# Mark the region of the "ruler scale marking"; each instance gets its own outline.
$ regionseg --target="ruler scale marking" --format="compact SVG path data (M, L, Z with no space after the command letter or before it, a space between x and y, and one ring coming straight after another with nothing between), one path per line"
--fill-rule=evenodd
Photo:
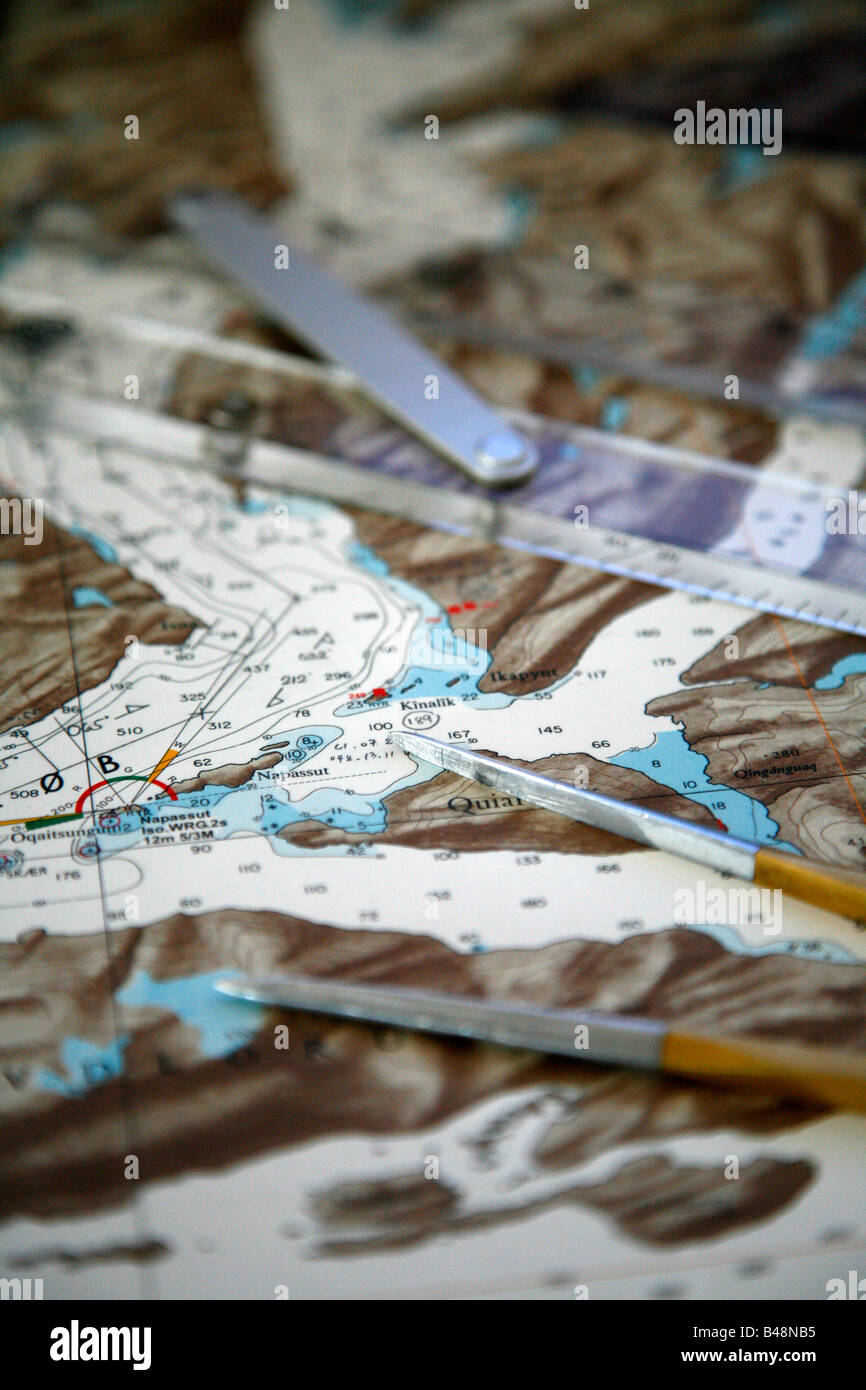
M576 528L573 519L542 508L561 504L568 479L556 450L573 448L608 480L620 463L624 470L618 485L623 498L635 461L649 461L656 481L655 522L666 522L662 499L685 479L702 478L710 502L718 485L721 497L756 500L771 507L789 495L804 507L820 508L821 516L833 490L707 458L696 460L684 451L615 437L514 411L507 416L534 437L546 457L537 480L507 497L479 489L437 460L424 461L419 470L397 471L388 457L368 459L362 465L256 439L250 446L243 475L248 482L302 491L396 515L455 533L480 535L501 544L615 574L866 637L866 537L835 536L806 574L765 562L758 565L721 550L689 548L672 537L648 536L601 523L592 511L588 526ZM148 409L144 406L61 392L28 402L0 380L0 393L7 415L27 421L29 410L37 424L190 464L205 464L210 428ZM304 374L298 359L287 359L288 375ZM559 481L547 489L544 476L551 466ZM329 369L310 363L317 380ZM238 344L232 344L232 361L238 358ZM337 371L342 386L347 373Z

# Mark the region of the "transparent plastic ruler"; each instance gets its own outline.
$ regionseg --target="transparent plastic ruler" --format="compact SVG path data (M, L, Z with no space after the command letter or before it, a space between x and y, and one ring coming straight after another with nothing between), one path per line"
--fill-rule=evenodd
M533 479L507 492L491 491L461 475L418 439L374 412L351 373L246 343L140 318L113 317L96 323L68 314L58 302L0 295L7 323L0 355L0 413L20 429L63 431L109 446L219 471L247 482L369 508L449 531L477 535L513 547L866 637L866 496L766 471L517 412L508 417L535 445L541 461ZM192 404L177 387L193 363L201 380L212 378L249 397L250 413L215 425L201 402ZM304 391L338 402L310 446L309 429L303 431L305 447L292 447L293 408L302 416ZM131 362L142 364L140 398L126 401L123 386ZM272 402L282 391L290 405L282 414L277 442L263 397Z

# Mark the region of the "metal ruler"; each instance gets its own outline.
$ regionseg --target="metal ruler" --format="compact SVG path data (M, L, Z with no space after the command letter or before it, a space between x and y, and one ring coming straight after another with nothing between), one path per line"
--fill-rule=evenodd
M517 412L506 412L509 422L537 450L539 469L529 481L506 492L483 487L455 471L438 454L394 423L362 413L357 425L343 423L316 453L255 437L254 428L227 453L215 426L179 419L167 409L173 373L192 352L222 368L245 366L343 394L365 391L346 370L150 320L114 318L91 324L69 314L66 357L53 375L48 368L16 373L0 366L0 414L20 428L66 432L102 444L199 467L211 467L251 483L363 507L562 560L866 637L866 498L767 471ZM109 334L118 339L118 361L129 361L131 346L158 354L162 385L136 402L126 402L73 366L88 361ZM61 313L60 303L12 301L0 292L0 304L20 315Z

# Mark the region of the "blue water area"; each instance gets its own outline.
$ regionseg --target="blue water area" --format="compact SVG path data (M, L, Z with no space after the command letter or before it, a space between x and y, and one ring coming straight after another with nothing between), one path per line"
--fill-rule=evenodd
M840 688L847 676L866 672L866 652L849 655L837 661L829 672L815 682L814 688L820 690L830 690Z
M402 8L401 0L328 0L328 6L337 19L347 26L357 26L373 18L382 19L398 13Z
M322 749L336 740L343 732L340 726L333 725L323 726L310 725L296 728L287 732L275 732L268 735L265 740L264 751L280 752L284 761L297 765L307 761ZM263 770L253 778L265 781L273 774L268 770ZM280 769L277 764L275 770Z
M866 271L862 271L851 280L827 312L811 322L799 347L799 355L813 361L827 360L847 350L866 323Z
M28 250L28 243L26 237L22 235L16 238L10 238L0 250L0 277L3 277L16 262L24 259Z
M114 564L118 562L117 552L111 544L95 533L79 525L76 525L70 528L71 532L85 540L104 562Z
M78 1096L121 1075L123 1068L125 1051L129 1044L130 1038L125 1035L108 1044L100 1044L73 1036L66 1038L60 1051L64 1075L61 1075L49 1068L44 1068L34 1076L34 1084L44 1090L52 1091L68 1097Z
M509 247L519 245L536 210L536 200L527 188L516 185L506 189L504 193L505 206L508 217L508 224L502 238L502 245Z
M102 854L132 847L145 834L153 836L174 827L194 838L200 832L210 832L215 839L224 839L241 832L276 836L284 827L313 819L352 833L372 836L383 832L387 824L386 798L396 791L437 774L425 764L386 789L382 797L367 797L346 789L331 787L317 788L311 776L306 783L308 794L290 801L288 789L306 785L300 781L282 782L278 774L288 761L294 771L342 734L340 726L316 726L297 729L273 738L287 746L278 750L282 755L281 764L256 772L251 780L238 788L210 784L197 791L179 792L175 801L165 796L138 803L134 811L111 811L96 832ZM284 841L276 841L272 847L280 853L292 853L294 848Z
M216 992L216 980L238 975L237 971L223 970L179 979L156 981L146 971L139 971L116 993L117 1002L126 1007L153 1007L166 1010L199 1032L201 1056L210 1058L230 1055L249 1043L257 1032L255 1015L238 1008L237 1003ZM44 1067L33 1079L38 1087L69 1097L80 1096L121 1075L130 1038L125 1033L115 1042L105 1045L74 1037L65 1039L61 1051L63 1075Z
M72 592L73 606L77 608L92 606L99 606L110 608L114 606L113 601L98 589L90 586L76 586Z
M770 161L764 154L762 146L742 145L728 145L723 152L719 180L722 192L728 196L760 180L767 174Z
M836 943L817 940L778 940L761 944L746 942L735 927L721 924L697 923L694 928L713 938L732 954L759 956L782 954L791 955L814 962L841 964L859 964L859 957Z
M220 970L181 978L155 980L145 971L138 971L116 994L117 1002L125 1007L153 1007L167 1011L198 1031L200 1036L199 1047L202 1056L211 1058L227 1056L249 1043L257 1031L255 1013L240 1010L236 1002L217 992L215 986L218 980L238 975L237 971Z
M604 402L601 413L601 422L602 428L613 431L621 430L627 421L630 409L630 405L625 399L614 396L609 398Z
M353 541L346 551L350 560L378 578L385 579L399 598L420 610L420 620L412 635L407 665L387 683L387 694L371 702L369 691L364 699L348 701L333 712L339 718L387 707L390 703L404 699L421 700L443 697L472 700L478 708L493 709L509 706L515 697L501 693L480 692L477 686L489 668L491 657L484 647L469 639L483 633L483 609L469 609L454 617L462 626L454 630L443 607L425 591L392 574L386 562L366 546Z
M210 832L209 838L224 839L238 833L254 833L275 836L286 826L313 820L356 834L377 835L387 827L387 813L384 800L377 797L370 798L342 789L331 787L312 790L299 800L291 801L286 790L257 781L241 788L209 787L196 792L178 794L177 802L163 797L137 806L134 812L118 811L97 835L102 853L127 849L139 841L144 833L151 837L175 828L195 839L197 832ZM426 770L389 787L386 796L415 780L425 780L436 773L425 765Z
M325 515L333 513L334 509L331 505L300 494L282 494L275 500L245 499L240 510L249 515L273 514L275 518L279 516L317 521Z
M796 847L776 839L779 827L761 803L743 792L710 782L707 776L708 759L689 747L682 730L658 733L652 744L646 748L628 750L610 759L612 763L640 771L656 782L669 787L691 800L707 806L730 834L747 840L781 846L797 852Z
M421 762L405 777L393 783L378 796L365 796L349 790L330 787L312 791L300 801L289 802L285 791L262 795L262 818L258 828L267 835L276 835L284 826L315 820L350 833L372 836L383 833L388 825L387 800L397 792L413 785L427 781L438 774L439 769ZM290 855L296 851L289 841L272 841L272 846L278 853Z
M334 788L325 788L312 792L300 802L291 802L278 795L265 795L262 799L263 814L260 829L268 835L276 834L286 826L309 820L315 820L351 833L374 835L382 832L386 828L387 816L384 804L380 798L370 798Z
M602 378L602 372L594 366L578 365L571 370L572 379L579 388L589 391L594 390L599 384Z
M378 577L387 577L389 573L389 568L386 562L375 554L373 550L359 542L353 541L347 546L347 553L350 561Z
M40 139L44 139L47 127L44 122L27 119L5 121L0 127L0 148L8 149Z
M758 7L756 17L756 30L787 35L801 31L806 27L807 17L804 13L799 13L790 6L789 0L780 0L780 3L765 4Z

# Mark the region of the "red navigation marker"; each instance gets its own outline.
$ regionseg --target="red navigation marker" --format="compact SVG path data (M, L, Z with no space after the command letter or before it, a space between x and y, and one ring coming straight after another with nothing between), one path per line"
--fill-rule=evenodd
M383 688L375 688L371 694L371 698L379 700L388 698L388 692Z

